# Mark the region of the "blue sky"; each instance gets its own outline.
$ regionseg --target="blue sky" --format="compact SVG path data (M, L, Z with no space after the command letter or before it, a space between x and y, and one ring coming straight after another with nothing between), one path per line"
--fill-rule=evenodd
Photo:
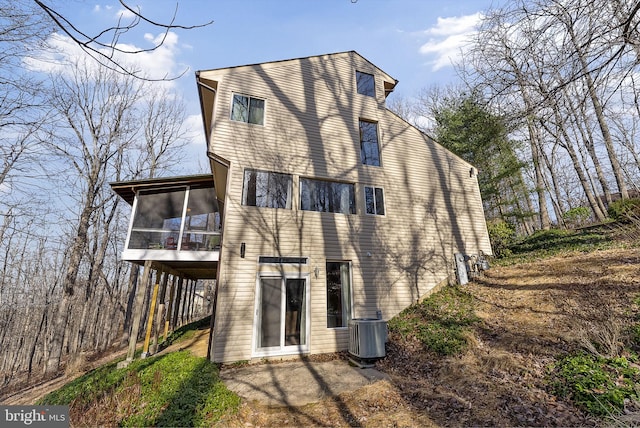
M449 61L457 56L460 43L473 28L481 13L496 2L488 0L359 0L353 4L351 0L184 0L178 2L162 0L128 0L126 4L138 6L144 15L156 21L167 22L178 5L176 23L190 25L214 21L210 26L191 30L177 30L157 52L136 58L140 65L156 76L168 73L176 75L187 69L186 75L169 84L184 97L190 117L188 126L194 129L194 150L204 154L204 140L195 85L194 71L354 50L400 81L395 91L400 96L411 97L424 87L452 82L457 78ZM117 1L99 2L72 0L58 3L57 9L88 34L115 24L120 15L126 23L128 15ZM161 33L159 29L143 25L121 38L119 42L138 47L148 47ZM59 38L58 45L65 49L65 38ZM204 172L192 165L187 172Z

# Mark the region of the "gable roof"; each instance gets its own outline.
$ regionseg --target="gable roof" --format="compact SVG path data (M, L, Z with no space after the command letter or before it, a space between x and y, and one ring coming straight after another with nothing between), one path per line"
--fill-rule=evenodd
M212 72L224 70L235 70L247 67L265 66L283 64L283 63L315 58L355 55L367 62L376 69L383 75L385 83L393 84L390 88L385 87L387 93L390 93L398 82L397 80L355 51L351 50L352 51L347 51L332 53L302 57L280 60L269 61L261 63L255 63L243 65L239 65L228 67L223 67L211 69L199 70L195 72L197 80L201 75L205 75L209 72Z
M258 67L267 68L280 66L289 62L316 59L334 59L340 57L353 58L354 56L367 63L382 76L384 89L386 98L393 91L398 81L387 73L355 51L348 51L319 55L272 61L261 63L242 65L204 70L199 70L195 72L197 87L200 103L202 118L206 137L208 140L211 126L213 107L218 85L218 80L221 73L230 72L238 72L244 69L249 69Z

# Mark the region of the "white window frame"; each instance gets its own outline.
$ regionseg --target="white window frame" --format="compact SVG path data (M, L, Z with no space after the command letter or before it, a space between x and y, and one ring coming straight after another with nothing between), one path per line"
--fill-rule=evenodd
M364 211L366 215L379 216L386 216L386 201L385 192L383 187L366 185L364 187ZM367 189L373 189L373 195L374 211L376 212L370 213L367 210L368 206L367 205ZM378 189L382 192L383 214L378 214L378 207L376 197L376 189Z
M339 181L308 177L299 177L298 181L299 185L298 195L300 200L298 206L301 211L316 212L334 214L352 215L357 214L356 187L355 183ZM350 206L348 212L338 211L322 211L311 209L303 209L303 194L302 196L303 189L303 180L307 180L313 182L322 182L326 183L344 185L351 186L353 193L353 200L349 201L353 203L353 207Z
M363 118L358 118L358 133L360 149L360 160L362 165L377 167L382 167L382 162L379 123L376 121ZM364 143L371 144L373 142L363 140L363 134L361 128L361 123L373 124L375 128L377 155L378 164L365 162L365 157Z
M326 325L327 318L328 312L328 302L325 302L325 310L324 312L325 328L331 330L344 330L348 329L349 322L353 317L354 300L353 293L354 286L353 285L353 263L351 260L347 260L325 259L325 298L327 291L327 272L326 268L328 263L347 263L349 270L349 304L347 321L345 326L335 327L330 327Z
M292 209L293 197L293 183L294 179L293 175L287 173L283 173L271 171L261 170L253 168L245 168L243 171L243 184L241 200L241 206L249 206L259 208L286 209ZM255 205L247 204L248 191L247 186L247 172L253 172L274 175L287 176L289 180L287 192L288 192L284 207L274 207L267 205Z
M252 357L266 357L283 355L304 354L310 352L311 312L310 304L311 280L310 273L302 272L283 272L279 273L273 272L258 272L256 282L254 309L253 335L252 342ZM305 280L305 306L307 312L305 326L306 343L303 345L277 346L279 347L261 348L257 347L258 340L257 339L260 332L261 308L261 295L260 282L262 278L280 278L282 291L287 279L300 279ZM281 310L286 307L286 292L281 292ZM281 319L281 334L284 327L284 319Z
M230 113L229 117L232 122L243 123L250 125L266 127L267 107L267 100L262 97L254 96L243 93L236 92L232 92L231 96L230 105ZM238 96L247 97L249 100L249 107L250 109L251 99L263 100L264 104L262 122L262 124L249 122L250 110L247 113L247 121L243 121L234 119L233 116L234 100L236 95Z

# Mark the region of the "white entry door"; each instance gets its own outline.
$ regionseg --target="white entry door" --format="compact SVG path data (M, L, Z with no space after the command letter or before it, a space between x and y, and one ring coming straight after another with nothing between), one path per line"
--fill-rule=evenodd
M309 320L308 307L309 281L308 276L302 277L260 276L258 280L256 302L254 337L254 356L264 356L300 353L308 351Z

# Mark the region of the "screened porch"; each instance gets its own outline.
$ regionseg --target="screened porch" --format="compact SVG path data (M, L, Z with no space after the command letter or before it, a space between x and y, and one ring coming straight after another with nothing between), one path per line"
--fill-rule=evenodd
M221 236L221 226L218 205L211 175L199 175L197 176L175 177L111 183L112 189L133 206L127 236L122 256L122 260L135 261L152 260L162 262L185 262L218 261Z

